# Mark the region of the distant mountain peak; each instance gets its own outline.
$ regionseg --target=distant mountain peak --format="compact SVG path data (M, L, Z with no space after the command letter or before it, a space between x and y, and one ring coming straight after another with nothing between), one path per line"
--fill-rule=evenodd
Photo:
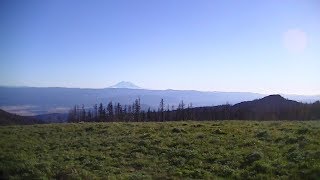
M261 99L264 100L279 101L287 100L285 98L278 94L273 94L275 95L270 95L263 98Z
M109 87L110 88L120 88L135 89L140 89L142 88L136 85L131 82L127 81L122 81L114 85Z

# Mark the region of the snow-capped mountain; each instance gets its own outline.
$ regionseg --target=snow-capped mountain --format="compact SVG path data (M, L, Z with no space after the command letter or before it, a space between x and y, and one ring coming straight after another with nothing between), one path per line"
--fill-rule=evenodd
M126 81L122 81L114 85L109 87L110 88L120 88L135 89L140 89L142 88L130 82Z

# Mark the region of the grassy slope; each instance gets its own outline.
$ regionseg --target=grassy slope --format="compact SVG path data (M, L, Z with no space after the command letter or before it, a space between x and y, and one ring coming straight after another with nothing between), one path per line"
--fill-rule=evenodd
M242 178L273 178L277 177L292 178L320 177L320 122L263 122L241 121L225 121L221 122L177 122L155 123L96 123L74 124L61 124L0 127L0 177L66 177L88 177L143 178L185 177L196 178L221 177Z

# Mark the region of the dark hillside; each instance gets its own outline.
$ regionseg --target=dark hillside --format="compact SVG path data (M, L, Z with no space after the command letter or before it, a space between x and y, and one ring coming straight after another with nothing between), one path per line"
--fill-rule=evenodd
M295 107L300 105L301 104L295 101L286 99L279 95L271 95L260 99L251 101L247 101L239 103L235 105L234 104L234 108L244 108L255 109L259 111L261 111L271 109L284 109L292 107Z
M290 119L294 119L297 117L300 119L305 119L303 112L305 108L310 105L286 99L279 95L272 95L256 100L239 103L232 107L232 111L236 119L250 119L267 120Z
M32 117L22 116L21 116L14 114L9 113L0 109L0 125L21 125L36 124L43 123L43 122Z

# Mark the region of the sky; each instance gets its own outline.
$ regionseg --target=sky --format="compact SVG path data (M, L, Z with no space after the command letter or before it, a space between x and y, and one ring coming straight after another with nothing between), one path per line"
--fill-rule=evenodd
M108 87L120 81L129 81L141 87L151 89L170 89L212 91L251 92L271 94L279 93L313 95L320 94L320 0L270 0L266 1L250 0L133 0L28 0L1 0L0 8L0 86L67 87L96 88Z

